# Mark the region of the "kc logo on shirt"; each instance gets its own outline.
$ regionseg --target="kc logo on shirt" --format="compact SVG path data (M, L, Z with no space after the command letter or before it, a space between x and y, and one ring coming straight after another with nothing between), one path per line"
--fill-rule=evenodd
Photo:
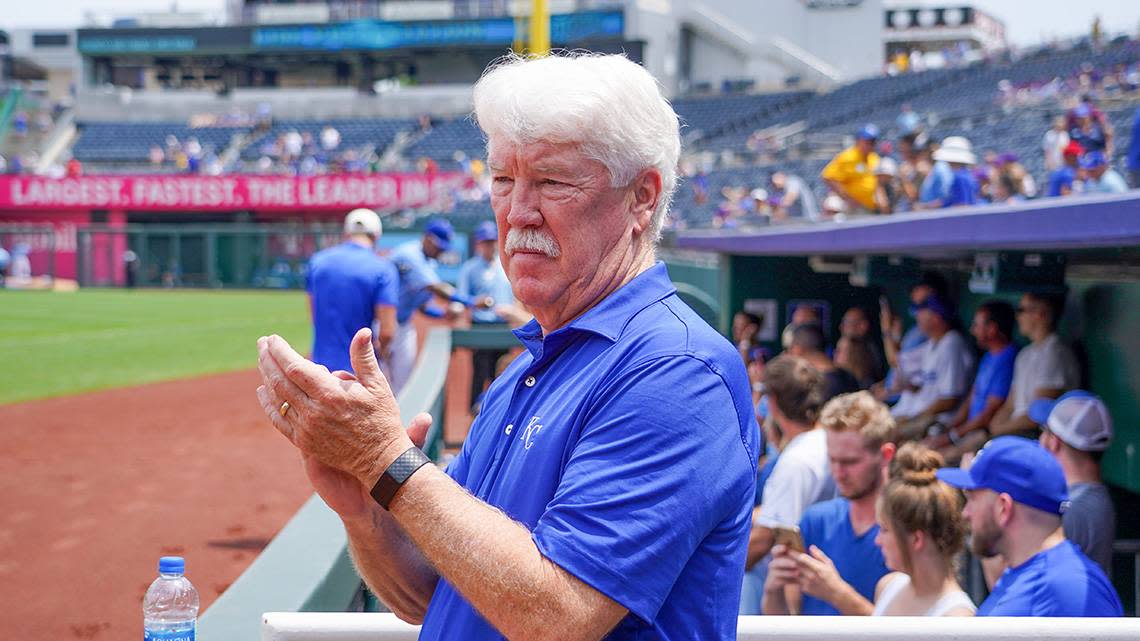
M528 423L519 438L524 442L525 449L529 450L533 443L533 439L535 439L544 426L538 423L542 418L538 416L533 416Z

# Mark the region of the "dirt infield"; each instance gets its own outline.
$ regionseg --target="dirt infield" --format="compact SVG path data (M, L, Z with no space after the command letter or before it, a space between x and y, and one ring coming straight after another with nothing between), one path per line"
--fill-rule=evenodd
M187 558L187 574L199 590L205 609L234 581L312 492L293 449L264 419L253 395L259 378L254 370L24 403L0 406L0 498L0 639L16 641L83 639L136 641L142 638L141 598L155 574L158 556L177 553Z

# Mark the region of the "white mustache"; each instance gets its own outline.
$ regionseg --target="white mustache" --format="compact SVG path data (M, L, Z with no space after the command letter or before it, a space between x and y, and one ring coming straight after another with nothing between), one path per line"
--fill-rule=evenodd
M512 228L508 230L505 246L506 255L512 255L518 251L536 251L553 258L560 256L560 248L556 240L550 235L533 228Z

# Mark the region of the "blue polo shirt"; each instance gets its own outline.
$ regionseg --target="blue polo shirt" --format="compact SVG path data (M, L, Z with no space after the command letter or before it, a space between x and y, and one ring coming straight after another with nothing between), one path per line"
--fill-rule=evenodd
M932 169L924 180L920 189L919 200L922 204L937 200L946 201L949 196L950 186L953 179L953 171L946 161L936 161L933 165Z
M1047 192L1047 197L1058 197L1062 195L1062 189L1067 188L1071 191L1075 182L1077 177L1076 170L1072 167L1065 165L1053 171L1049 177Z
M968 420L972 420L984 410L987 400L992 397L1004 401L1008 396L1011 386L1016 355L1018 350L1015 345L1011 344L995 355L987 351L983 356L978 367L968 413Z
M1017 567L1007 569L998 580L989 596L977 610L976 616L1092 617L1123 617L1123 610L1117 594L1100 567L1081 552L1075 544L1067 540L1056 546L1035 555Z
M745 368L735 348L678 298L662 263L657 263L563 328L544 336L536 321L514 331L526 349L491 386L461 451L448 469L449 476L479 498L531 529L534 543L543 556L630 610L607 640L734 640L756 477L758 433ZM441 578L429 605L419 639L497 640L502 638L447 581Z
M971 171L967 168L962 168L953 172L952 180L950 184L947 199L943 202L943 207L948 207L966 205L972 205L977 204L978 184Z
M880 527L876 524L861 535L856 535L852 527L850 517L850 500L840 497L813 505L806 510L800 524L801 533L806 547L814 545L832 559L841 578L869 601L874 601L875 588L879 580L888 573L880 548L874 543ZM802 615L840 615L839 611L826 601L803 594Z
M334 370L352 371L348 350L352 338L359 329L373 326L375 305L396 305L398 275L391 262L376 255L374 251L352 242L344 243L318 252L311 257L306 274L305 290L311 295L314 332L311 360Z
M400 324L405 324L410 320L415 311L433 298L432 292L426 288L441 281L436 271L436 261L426 256L423 252L421 240L413 240L397 246L389 255L399 274L399 288L397 308L397 319Z
M512 303L514 299L510 284L501 265L497 259L489 262L478 256L474 256L463 264L458 275L456 290L459 295L472 299L489 296L494 300L496 305ZM472 319L473 323L503 323L506 321L497 315L493 309L473 308Z

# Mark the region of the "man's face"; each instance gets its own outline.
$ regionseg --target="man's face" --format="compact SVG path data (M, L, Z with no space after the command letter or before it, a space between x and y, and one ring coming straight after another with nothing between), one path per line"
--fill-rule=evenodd
M966 490L966 503L963 509L963 516L969 524L970 532L971 549L974 554L984 557L992 557L998 554L997 545L1002 536L1002 531L997 519L997 511L999 507L998 494L992 490L984 489Z
M424 254L429 258L437 258L442 252L435 237L431 234L424 234L422 246Z
M1088 175L1094 179L1098 180L1105 174L1107 169L1107 165L1099 165L1088 169Z
M938 314L927 308L922 308L917 311L916 319L916 323L920 331L928 337L932 332L937 330L940 319Z
M1028 296L1022 296L1017 311L1017 315L1018 327L1021 334L1025 336L1031 336L1035 333L1041 322L1042 316L1040 306L1037 301Z
M755 324L751 321L749 317L742 313L737 313L733 319L733 326L732 328L734 340L739 343L748 339L756 332L757 328Z
M640 235L648 226L651 217L638 209L637 188L611 186L611 175L601 162L588 158L574 144L541 142L521 145L499 138L491 138L489 165L493 182L491 202L498 223L501 259L517 299L537 315L556 314L559 309L581 310L593 303L632 261ZM511 235L521 238L528 235L546 240L547 249L539 249L535 243L524 243L521 248L512 247Z
M874 151L876 141L872 139L860 138L856 140L855 145L859 152L865 155Z
M912 303L916 305L921 304L927 297L933 293L933 289L925 285L917 285L911 291L910 299Z
M867 448L862 437L856 432L851 431L837 432L829 429L826 434L827 446L831 474L842 496L851 500L857 500L878 491L882 483L884 459L880 450L872 451Z
M866 337L870 330L870 325L868 320L859 308L851 308L845 312L840 324L841 335L846 337L857 338L862 338Z
M979 347L983 349L988 349L993 339L994 329L985 311L979 310L974 315L970 330Z
M476 252L480 257L489 262L494 261L497 257L497 241L493 240L477 241L475 248Z

